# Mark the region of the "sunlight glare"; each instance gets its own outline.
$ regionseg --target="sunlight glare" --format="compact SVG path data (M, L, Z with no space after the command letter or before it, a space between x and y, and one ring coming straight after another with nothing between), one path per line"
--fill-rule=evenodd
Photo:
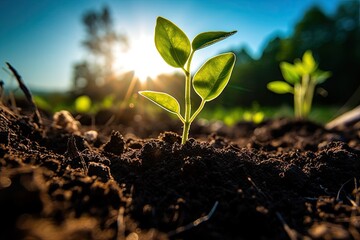
M174 68L170 67L161 57L157 51L154 41L153 36L143 34L136 39L130 39L129 44L129 48L126 50L120 50L116 51L115 58L115 67L118 72L134 71L135 77L139 79L139 81L144 82L149 78L154 79L159 75L163 73L169 73L174 72Z

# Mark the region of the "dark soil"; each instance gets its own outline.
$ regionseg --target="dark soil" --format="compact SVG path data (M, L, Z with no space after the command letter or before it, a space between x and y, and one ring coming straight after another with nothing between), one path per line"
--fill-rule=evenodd
M191 138L184 145L180 144L180 124L169 119L131 119L127 121L114 121L110 124L93 127L84 125L87 119L82 117L83 126L65 120L43 119L44 124L39 126L27 114L17 114L2 105L0 112L0 239L53 240L106 239L360 239L360 195L359 191L360 165L360 124L329 130L314 122L283 119L270 120L258 125L242 122L230 128L218 123L195 123L190 131ZM98 130L98 137L89 133L89 129Z

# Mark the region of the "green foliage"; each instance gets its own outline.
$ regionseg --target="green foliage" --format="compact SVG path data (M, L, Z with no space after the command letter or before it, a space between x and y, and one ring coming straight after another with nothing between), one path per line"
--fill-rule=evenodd
M161 17L158 17L156 26L155 31L155 44L158 51L164 60L170 65L176 68L183 68L190 54L191 49L190 42L188 38L184 32L173 23Z
M243 115L243 118L245 121L252 122L256 124L257 124L261 123L264 119L265 115L263 112L259 112L245 111Z
M140 91L139 93L143 96L150 100L159 106L168 111L174 114L180 114L180 106L178 102L175 98L168 94L162 92L148 91Z
M84 113L89 112L91 108L92 102L90 98L91 97L85 96L87 95L83 95L76 98L74 103L75 105L75 110L80 113Z
M109 96L105 96L101 102L101 108L109 109L110 108L115 105L115 99L114 95L107 95Z
M109 109L118 109L123 102L115 99L115 95L106 95L103 99L97 100L92 99L87 95L82 95L74 99L71 95L66 94L62 93L41 93L33 96L35 103L39 109L46 111L51 114L62 110L66 110L76 114L79 113L93 114L97 114L100 110Z
M294 91L293 87L289 84L283 81L275 81L268 83L267 88L272 91L279 94L292 93L293 95Z
M260 105L256 102L255 101L252 105L251 109L247 110L244 111L243 116L243 120L247 121L248 122L252 122L256 124L262 123L265 117L265 112L262 110L260 110Z
M198 71L193 78L193 87L196 93L201 97L203 101L210 101L214 99L219 96L226 86L230 78L235 62L235 55L232 53L225 53L212 58L205 63Z
M236 33L238 31L226 32L221 31L218 31L214 32L204 32L197 35L192 42L192 47L193 51L200 50L198 49L204 48L222 40Z
M310 112L315 88L316 85L324 82L327 78L331 76L331 73L319 70L318 65L313 57L312 52L308 50L303 55L302 60L296 59L293 64L291 64L283 61L280 65L281 71L285 81L274 81L267 84L267 88L272 91L279 94L291 93L294 94L294 106L295 116L299 118L307 118Z
M297 69L296 71L296 66L286 62L282 62L280 65L280 68L283 76L285 80L289 83L294 84L299 82L300 80L300 74L299 76Z
M121 104L121 102L115 100L115 99L114 95L108 95L106 96L102 99L97 101L93 101L90 97L86 95L82 95L82 96L77 97L73 103L73 105L68 107L69 109L78 113L96 114L97 113L101 110L105 109L109 109L119 107Z
M257 124L262 123L266 119L270 119L284 117L289 117L293 116L293 108L286 104L275 106L260 105L254 101L249 107L241 106L237 106L233 108L225 108L219 105L215 105L211 108L206 108L199 114L202 124L207 125L211 123L215 123L220 120L228 126L233 126L238 123L243 121L250 122ZM309 116L312 120L320 124L325 124L331 120L338 115L338 106L321 106L315 105L312 110Z
M232 53L221 54L210 59L202 66L194 76L191 76L190 68L193 55L198 50L204 48L222 40L236 33L236 31L228 32L207 32L201 33L195 37L191 44L188 38L184 32L172 22L162 17L158 17L155 29L155 44L158 51L164 60L170 65L176 68L181 68L185 75L185 107L184 114L181 116L180 106L177 100L167 93L151 91L141 91L138 93L145 97L166 110L177 115L184 125L182 139L183 145L188 138L190 126L193 121L203 108L206 102L213 100L220 95L228 83L235 64L235 55ZM202 100L195 113L191 112L191 85Z
M52 107L51 104L49 104L47 100L42 97L36 95L32 98L34 98L34 101L37 107L40 109L48 111L51 111Z

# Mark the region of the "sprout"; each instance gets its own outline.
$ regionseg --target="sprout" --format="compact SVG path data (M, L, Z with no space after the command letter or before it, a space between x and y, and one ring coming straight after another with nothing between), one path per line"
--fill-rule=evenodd
M164 109L178 116L183 124L182 145L187 141L191 124L204 107L205 103L214 99L219 96L226 86L230 78L235 62L235 55L231 52L218 55L210 59L192 76L190 71L191 63L193 56L196 51L211 45L224 39L236 33L236 31L228 32L219 31L213 32L203 32L196 36L191 43L184 32L172 22L162 17L158 17L155 29L155 44L158 51L167 64L173 67L182 69L185 75L185 106L184 115L181 114L179 102L173 97L167 93L151 91L139 91L140 94ZM195 112L191 112L191 85L201 99L201 103Z
M295 117L300 118L307 118L311 110L312 103L315 87L318 84L322 83L331 76L331 72L318 69L318 65L315 61L313 57L312 52L308 50L303 54L302 60L296 59L293 64L285 62L280 62L280 67L283 77L286 81L273 81L267 84L267 88L272 91L276 93L281 94L290 93L294 95L294 107Z

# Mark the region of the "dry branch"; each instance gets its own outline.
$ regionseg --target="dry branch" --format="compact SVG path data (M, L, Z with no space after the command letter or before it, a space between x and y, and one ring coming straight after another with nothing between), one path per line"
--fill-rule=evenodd
M18 83L20 88L24 93L28 102L29 102L33 112L33 119L36 124L40 127L42 125L42 121L41 116L35 103L32 97L32 95L30 91L27 87L22 79L22 78L17 71L10 63L6 62L6 64L15 77Z

